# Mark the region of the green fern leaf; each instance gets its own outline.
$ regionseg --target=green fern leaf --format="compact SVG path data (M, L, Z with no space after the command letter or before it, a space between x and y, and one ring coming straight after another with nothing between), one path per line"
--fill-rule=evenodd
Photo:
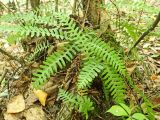
M76 46L72 45L73 46L66 47L64 51L58 51L52 54L51 56L47 57L46 61L42 63L45 64L40 66L41 69L37 70L36 74L35 72L33 79L32 77L33 82L32 84L34 88L38 88L46 82L46 81L50 76L58 71L58 68L61 69L65 67L67 62L70 62L77 53L78 49Z
M86 116L86 119L88 119L88 112L93 110L94 109L93 104L93 103L90 99L89 97L85 96L74 95L71 93L69 93L65 91L62 89L59 90L58 98L64 101L64 103L65 103L71 106L72 107L73 107L78 110L84 115Z
M88 118L88 112L94 110L93 103L90 99L89 97L85 96L77 96L77 102L79 105L79 109L78 107L79 112L83 113L86 117L87 120Z
M101 62L96 61L95 57L93 60L93 58L89 58L85 60L82 68L80 71L78 79L78 81L77 85L78 89L84 89L88 87L88 88L90 87L92 82L94 79L94 78L98 76L98 72L99 74L103 68L103 66L99 63Z
M73 107L75 105L76 105L77 100L76 102L76 96L72 95L74 94L68 93L69 92L62 90L64 89L59 89L58 98L59 99L63 100L63 102L68 104Z
M107 89L107 91L109 90L111 94L112 95L115 102L119 103L124 102L125 96L125 83L124 81L119 74L115 71L114 71L113 67L109 65L105 65L104 70L101 75L101 76L103 83L104 89L104 93Z
M38 45L36 45L36 47L33 53L31 53L27 59L30 61L31 61L40 55L43 51L47 50L47 47L48 49L50 45L48 41L47 42L45 41L41 43L38 43Z

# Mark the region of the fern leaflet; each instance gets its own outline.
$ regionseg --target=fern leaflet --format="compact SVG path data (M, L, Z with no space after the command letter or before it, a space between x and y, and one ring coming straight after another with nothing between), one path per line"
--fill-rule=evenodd
M84 89L88 87L89 88L91 84L94 79L94 78L98 76L98 72L99 74L103 68L103 66L97 61L95 61L97 60L93 58L89 58L85 60L82 68L80 71L78 79L78 81L77 85L78 89Z
M34 52L29 55L28 60L31 61L36 57L38 56L50 46L49 42L47 41L48 42L45 41L41 43L36 43L39 45L36 45L36 47L34 51Z
M88 112L93 110L94 109L93 104L93 103L90 99L89 97L85 96L74 95L65 91L61 89L59 91L58 97L62 100L67 104L70 105L76 109L80 110L78 111L80 112L86 116L86 119L88 119Z
M104 89L109 90L115 101L115 102L119 103L124 102L125 96L125 83L124 81L119 74L118 75L116 71L114 71L113 67L109 65L105 65L104 70L101 75L101 76L103 83Z
M58 68L62 69L63 68L66 66L66 62L70 62L77 53L78 49L76 46L73 45L71 46L66 47L64 51L59 51L55 52L51 55L48 57L47 57L46 61L43 62L44 65L40 65L40 69L34 74L33 74L34 76L32 80L33 80L33 86L34 88L38 88L46 82L46 81L50 76L58 71Z

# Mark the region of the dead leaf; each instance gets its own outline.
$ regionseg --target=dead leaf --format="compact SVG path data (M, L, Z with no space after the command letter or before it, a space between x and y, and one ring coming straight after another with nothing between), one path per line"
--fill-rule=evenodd
M26 107L33 105L35 101L36 102L38 100L34 93L32 92L34 91L31 91L26 99Z
M50 95L53 94L57 95L54 93L58 91L58 85L54 85L54 86L49 87L45 89L46 93Z
M157 80L158 77L156 76L158 75L152 74L152 76L150 77L152 81Z
M152 97L151 100L152 104L153 102L153 105L159 105L160 103L160 97L158 96L156 97Z
M17 114L14 114L4 113L4 119L7 120L21 120L18 115L17 117Z
M17 113L22 112L25 108L25 103L24 99L22 95L17 95L19 96L16 96L12 98L11 99L8 104L7 107L7 113Z
M129 52L129 49L127 48L125 48L124 52L127 53Z
M45 92L41 90L34 90L34 93L42 105L45 106L46 99L48 94Z
M43 112L42 107L36 106L34 107L33 107L29 109L25 112L24 111L24 115L26 119L27 120L46 120L44 110Z
M136 67L136 63L135 62L131 62L127 64L126 67L127 70L130 76L132 74Z
M60 42L62 43L57 43L57 50L63 50L64 49L64 45L65 46L70 42Z

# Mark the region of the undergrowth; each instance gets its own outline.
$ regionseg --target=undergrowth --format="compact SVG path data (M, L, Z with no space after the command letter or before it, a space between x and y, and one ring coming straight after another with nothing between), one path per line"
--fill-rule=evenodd
M17 41L16 39L27 37L52 37L58 39L61 43L68 42L68 44L61 49L54 51L51 55L47 56L43 63L35 73L33 73L32 84L33 88L39 89L48 81L51 76L55 74L59 71L66 68L70 64L77 54L82 54L83 56L79 73L78 79L76 84L77 88L77 92L83 90L87 90L91 88L93 82L96 77L100 77L103 85L103 91L107 98L109 94L112 96L112 100L116 103L124 103L126 96L126 92L128 85L132 89L136 88L135 87L134 83L129 75L127 71L122 57L118 54L114 48L97 36L95 32L91 30L90 31L86 31L78 26L76 22L66 14L61 12L55 12L50 10L50 12L40 9L38 9L39 13L42 13L38 15L34 12L30 11L25 13L15 13L14 15L10 14L5 15L0 18L0 22L6 22L10 23L14 21L14 24L1 24L0 29L1 32L9 32L11 36L16 38L14 40L10 39L10 41ZM77 94L70 93L61 89L60 88L58 96L61 100L70 105L80 112L88 118L88 112L92 111L94 108L93 100L87 95L85 96L81 96ZM32 61L44 51L49 48L50 44L49 41L36 45L34 52L28 56L27 60ZM148 110L147 114L150 119L154 119L153 114L152 107L146 97L141 93ZM133 36L131 30L130 34L136 39L134 35ZM127 27L126 23L124 27Z

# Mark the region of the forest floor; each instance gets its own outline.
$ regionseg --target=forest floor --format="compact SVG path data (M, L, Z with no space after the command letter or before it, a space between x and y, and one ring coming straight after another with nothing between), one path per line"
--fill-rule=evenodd
M31 86L31 79L32 74L37 67L42 63L40 62L35 62L28 65L24 65L23 59L17 60L13 59L16 57L18 58L22 58L27 54L22 50L22 46L19 44L13 45L9 45L6 39L7 34L3 36L0 32L0 48L2 48L12 56L8 56L7 54L0 52L0 120L65 120L64 116L66 117L65 115L69 116L70 113L67 113L67 107L63 106L59 107L59 101L57 100L58 88L62 85L66 78L66 74L72 74L71 71L61 71L58 75L52 76L45 86L43 87L43 91L39 90L33 90ZM131 61L126 64L127 69L130 74L138 87L144 92L146 96L150 99L154 106L154 112L155 110L157 120L160 120L160 39L156 36L152 36L146 41L142 41L138 46L138 56L143 56L143 59L138 61ZM92 89L89 93L94 94L98 104L102 102L100 98L101 96L101 92L97 90ZM72 119L77 119L79 116L79 120L83 119L77 112L73 113ZM73 67L78 66L79 62L78 58L72 62ZM104 120L103 115L95 115L97 120Z

